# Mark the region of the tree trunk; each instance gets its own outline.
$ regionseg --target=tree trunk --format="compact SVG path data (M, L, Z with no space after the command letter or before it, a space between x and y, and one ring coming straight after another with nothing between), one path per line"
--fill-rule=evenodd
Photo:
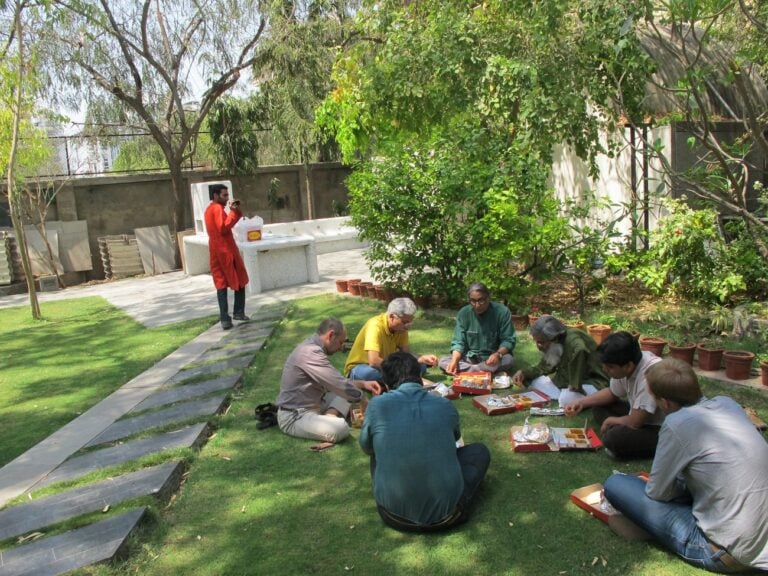
M173 208L171 224L171 237L176 238L178 233L184 229L185 214L184 205L184 194L187 192L185 188L185 183L181 167L180 161L169 162L173 199ZM177 241L174 243L176 266L181 268L180 255Z
M22 90L24 78L24 59L21 15L20 11L16 19L16 35L18 43L19 55L17 83L15 88L14 103L12 111L13 122L7 174L7 182L9 209L21 259L28 290L31 312L34 319L41 319L41 314L28 253L21 215L20 193L15 181L15 165L18 147L23 100Z

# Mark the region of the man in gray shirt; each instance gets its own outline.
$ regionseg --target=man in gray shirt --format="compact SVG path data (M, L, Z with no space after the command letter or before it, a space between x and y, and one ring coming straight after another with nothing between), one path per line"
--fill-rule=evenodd
M335 443L339 442L349 436L349 427L345 420L351 403L367 402L362 390L366 390L376 395L380 394L381 388L377 382L347 379L330 363L329 356L340 350L346 338L346 331L340 320L330 317L322 322L314 335L297 346L288 358L283 369L280 391L276 403L279 408L277 418L280 429L287 435Z
M648 386L658 405L667 415L660 431L657 450L647 484L636 476L615 474L605 482L605 494L612 505L666 547L697 567L720 573L731 573L749 569L768 570L768 445L738 404L728 397L719 396L709 399L703 397L695 374L690 366L680 360L666 359L652 366L647 373Z

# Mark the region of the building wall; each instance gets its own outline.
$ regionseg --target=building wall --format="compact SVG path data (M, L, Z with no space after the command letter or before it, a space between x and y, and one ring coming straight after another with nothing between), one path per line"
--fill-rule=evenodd
M136 175L106 176L70 179L60 190L48 215L49 220L86 220L94 268L87 279L99 279L105 277L100 259L97 238L108 235L132 234L135 228L168 225L172 222L173 201L170 177L166 174L144 174ZM231 180L234 194L242 203L246 216L259 215L267 223L296 221L310 218L308 206L310 201L314 209L312 218L333 217L333 200L346 202L347 192L344 181L350 170L338 163L312 164L309 169L311 200L308 196L304 165L262 167L254 176L232 176L200 171L185 173L187 191L191 182L226 179ZM6 199L3 194L0 198L0 228L11 226ZM184 199L185 219L184 228L194 228L190 194L185 194Z

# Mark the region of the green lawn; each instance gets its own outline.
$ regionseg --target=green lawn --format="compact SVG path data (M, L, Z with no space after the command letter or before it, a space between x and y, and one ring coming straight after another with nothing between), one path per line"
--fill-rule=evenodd
M32 320L28 307L0 309L0 413L3 426L0 441L0 466L4 465L76 417L164 357L212 325L213 318L200 319L155 329L147 329L101 298L85 298L41 304L43 321Z
M298 301L246 374L246 384L227 414L219 418L219 432L199 454L178 497L168 508L157 513L134 544L128 562L117 567L94 567L87 572L96 574L271 575L337 574L382 575L400 574L517 575L523 576L579 574L678 575L703 574L653 544L626 542L613 535L606 526L568 502L571 490L604 479L615 469L629 472L649 468L649 460L626 464L609 459L604 453L514 454L509 445L509 427L523 421L522 413L489 418L471 406L471 398L457 399L465 441L485 441L492 453L491 465L470 522L449 533L429 535L406 535L384 527L375 511L367 459L354 438L324 453L309 452L312 442L286 437L276 428L257 430L252 407L276 399L283 362L297 342L311 334L320 320L331 314L343 318L353 336L368 317L384 308L374 303L329 295ZM413 351L421 353L446 353L453 321L430 315L418 319L411 333ZM768 398L756 391L738 389L736 398L755 407L764 419L768 418ZM521 337L517 356L528 363L537 356L531 340ZM706 384L707 394L727 392L724 388ZM338 367L343 366L344 354L332 358Z

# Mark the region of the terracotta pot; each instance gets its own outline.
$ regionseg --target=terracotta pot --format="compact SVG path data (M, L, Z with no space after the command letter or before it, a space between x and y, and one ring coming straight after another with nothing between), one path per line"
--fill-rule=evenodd
M374 290L376 298L381 301L385 301L385 291L383 286L381 285L374 285Z
M723 353L723 358L725 365L725 373L728 378L734 380L745 380L749 378L751 368L755 355L754 353L748 351L728 350Z
M706 371L713 371L720 370L724 350L719 348L709 348L702 344L697 345L698 362L699 368Z
M641 350L648 351L659 357L663 357L664 350L667 344L666 340L662 338L651 336L647 336L645 337L640 337L638 341L640 346Z
M612 329L610 325L600 324L593 324L587 326L587 331L588 333L598 345L611 333Z
M375 291L373 288L373 282L361 282L360 285L361 296L366 297L375 297Z
M572 328L579 330L585 331L586 327L586 323L583 321L578 321L580 322L570 323L565 323L566 326Z
M696 345L692 343L686 343L678 346L671 343L669 343L669 356L683 361L692 366L696 349Z
M347 293L348 291L348 281L346 280L335 280L337 292L342 293Z
M528 318L528 323L531 327L536 321L540 315L539 313L534 313L536 314L529 314L527 318Z
M517 331L523 331L527 328L528 324L528 315L523 315L511 314L512 321L514 326Z
M351 295L356 296L361 296L360 282L359 278L355 280L348 280L348 290Z
M764 361L760 361L761 375L761 381L762 385L768 387L768 362Z
M384 300L388 303L392 301L396 296L395 292L389 288L384 288Z

